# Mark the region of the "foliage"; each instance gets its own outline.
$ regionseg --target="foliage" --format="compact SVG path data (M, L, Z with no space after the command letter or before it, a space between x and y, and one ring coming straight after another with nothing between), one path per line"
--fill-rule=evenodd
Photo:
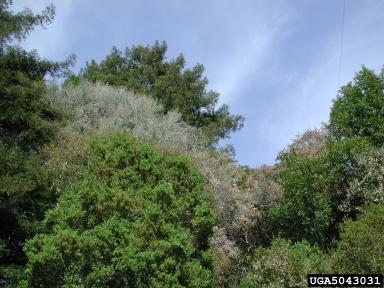
M286 151L294 152L298 154L304 155L312 158L323 154L326 148L327 136L328 138L326 127L322 127L319 129L308 130L303 133L297 136L293 139L291 144L287 147Z
M211 259L208 242L215 219L209 207L207 196L204 192L205 181L199 174L196 168L183 156L165 154L158 151L151 145L141 143L133 137L121 133L96 137L91 144L90 158L85 177L61 196L56 208L48 213L45 222L49 233L38 235L25 246L29 261L28 266L29 282L25 283L32 287L40 286L51 287L78 285L88 287L170 287L175 286L198 287L210 287L212 276Z
M330 200L323 192L329 185L329 179L324 176L324 172L328 170L328 163L321 158L312 158L292 152L291 153L280 154L281 164L279 176L282 188L284 189L283 197L276 205L271 207L268 212L268 220L274 233L292 240L293 241L300 241L305 239L312 243L323 244L327 241L325 233L328 229L331 222L331 207Z
M40 146L52 139L57 128L58 120L62 119L61 113L50 105L44 96L46 89L44 81L44 76L49 72L56 71L59 67L44 60L41 60L35 52L27 52L17 48L8 48L5 52L0 54L0 93L2 96L0 100L0 141L9 145L17 145L26 150L35 150Z
M164 115L157 114L163 108L151 98L134 94L123 89L104 85L98 83L94 84L82 81L75 85L68 85L61 90L49 89L49 99L58 109L62 109L71 116L68 125L68 131L63 135L59 135L51 154L49 147L47 156L57 160L49 160L50 167L61 180L54 179L58 186L63 181L70 182L71 176L81 171L82 160L73 167L70 159L82 159L86 148L81 139L83 133L92 131L96 133L104 133L110 130L127 131L144 140L150 140L163 149L168 151L186 154L197 166L203 176L207 179L212 191L212 205L220 219L219 225L214 230L212 245L218 258L217 263L221 263L215 267L215 277L217 284L232 283L236 277L242 273L241 262L241 251L240 247L246 250L263 241L265 233L259 233L260 229L264 229L263 210L268 203L279 197L281 190L276 181L276 170L267 167L250 172L250 177L246 176L245 170L238 166L227 154L210 149L208 143L198 129L190 126L183 122L179 113L171 111ZM60 144L61 138L65 139L65 145ZM80 144L71 144L72 140ZM72 175L70 171L78 171ZM72 155L71 151L78 151Z
M0 147L0 216L2 223L0 234L0 270L4 277L0 281L8 287L17 287L16 281L22 276L21 270L25 260L25 256L21 249L26 239L38 231L44 211L53 204L54 198L49 189L49 180L38 153L39 149L53 138L63 116L60 111L52 107L45 97L46 87L44 79L48 75L55 76L65 73L73 58L61 63L41 59L36 51L28 52L17 46L12 46L14 40L24 39L33 29L37 25L43 26L51 22L55 13L52 6L47 7L41 14L33 14L28 8L16 14L8 9L12 1L0 0Z
M22 246L27 238L33 235L39 230L39 221L43 218L45 210L49 207L52 200L47 187L49 181L46 173L42 166L38 157L34 155L29 155L25 152L17 148L9 148L0 143L0 217L1 221L0 240L0 271L5 269L6 275L14 275L7 280L3 280L8 284L20 270L16 265L22 265L25 260L25 256L22 250Z
M244 288L259 287L271 287L275 288L282 287L307 287L307 273L322 273L329 272L329 263L327 255L322 252L318 247L312 246L306 241L294 243L277 237L272 243L271 247L267 248L259 248L255 249L249 259L250 268L247 276L243 279L238 287Z
M10 288L18 288L20 287L18 283L23 279L24 275L24 268L23 266L15 265L6 265L4 266L0 265L0 286Z
M184 56L180 55L175 59L167 62L165 55L167 48L166 42L155 42L154 46L135 46L126 49L124 54L115 47L99 65L94 59L80 72L79 76L72 75L67 82L78 83L80 79L86 79L93 82L97 81L114 86L123 86L136 93L144 95L149 95L161 103L164 113L173 110L179 111L182 116L183 121L194 127L202 128L214 143L221 138L228 137L230 133L239 130L243 125L243 117L239 115L231 115L227 105L223 105L216 109L219 96L218 92L206 90L208 80L203 76L204 68L201 64L195 65L192 69L186 68Z
M337 141L357 136L365 137L371 141L371 143L377 146L384 144L384 111L383 107L384 95L384 77L377 75L373 71L363 67L356 75L353 82L348 83L346 86L342 87L338 96L334 102L331 111L329 125L330 136Z
M62 118L61 113L53 108L44 97L46 89L44 78L48 75L55 76L65 73L74 60L73 55L63 62L54 62L46 60L40 58L36 51L28 52L18 47L9 46L10 41L15 38L22 39L37 25L43 25L51 22L54 15L54 8L50 6L40 14L33 14L28 8L16 14L8 10L9 6L12 2L7 0L0 0L0 45L0 93L1 97L0 102L0 142L10 145L17 145L26 150L36 149L41 145L48 142L53 136L57 125L56 121Z
M0 0L0 49L5 45L14 39L20 40L25 38L33 29L37 25L43 26L52 22L53 18L55 14L55 10L53 6L49 6L40 14L33 14L30 9L26 9L16 14L9 10L9 6L12 4L12 0Z
M359 208L368 202L361 199L354 198L359 201L350 201L350 184L362 174L365 169L358 164L358 160L368 155L371 149L368 141L363 138L356 137L338 142L329 141L323 144L323 148L314 154L301 153L294 149L288 149L279 154L280 168L279 178L284 191L282 200L269 210L269 219L273 233L286 237L294 241L305 239L312 243L333 245L338 236L338 225L343 221L344 217L355 217Z
M74 86L67 86L60 92L50 91L49 98L55 106L69 114L70 118L68 125L72 130L78 133L82 133L94 131L105 132L112 130L116 130L129 131L143 139L151 140L165 147L178 147L184 150L195 148L202 148L207 145L205 140L197 129L183 123L179 113L171 111L166 115L159 115L157 112L163 108L156 101L148 97L136 95L123 88L116 88L103 85L99 83L95 84L86 81Z
M338 246L333 256L333 270L342 273L384 273L384 204L371 204L359 215L356 221L348 220L342 225L341 239L338 243Z
M357 157L357 164L359 173L349 181L349 183L346 198L342 205L342 210L351 212L357 215L361 207L361 203L384 203L384 150L381 146L381 148L372 149L367 155Z

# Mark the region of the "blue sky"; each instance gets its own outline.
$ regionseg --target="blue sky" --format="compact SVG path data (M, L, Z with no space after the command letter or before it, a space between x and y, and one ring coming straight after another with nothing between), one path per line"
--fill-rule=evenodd
M384 63L384 0L346 0L344 37L341 69L339 73L343 0L241 0L237 1L135 0L50 0L14 0L15 11L27 6L36 12L52 2L56 7L56 19L46 29L36 29L22 45L28 49L37 49L42 57L54 60L63 60L71 53L77 54L76 72L83 66L87 60L104 58L114 45L121 49L138 44L152 44L156 40L165 40L169 47L167 55L169 59L184 53L188 67L200 62L206 67L205 74L209 81L209 88L218 91L221 95L220 103L229 104L232 113L245 115L245 127L225 142L235 145L238 163L255 167L265 164L273 164L277 153L287 145L292 138L308 129L316 128L328 120L330 106L340 86L351 80L363 64L379 73Z

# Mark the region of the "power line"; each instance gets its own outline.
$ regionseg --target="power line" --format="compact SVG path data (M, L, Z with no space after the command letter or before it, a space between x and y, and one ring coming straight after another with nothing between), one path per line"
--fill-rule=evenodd
M340 47L339 65L338 78L338 87L340 87L341 77L342 66L343 54L343 46L344 38L345 20L345 19L346 1L347 0L343 0L342 20L341 36Z

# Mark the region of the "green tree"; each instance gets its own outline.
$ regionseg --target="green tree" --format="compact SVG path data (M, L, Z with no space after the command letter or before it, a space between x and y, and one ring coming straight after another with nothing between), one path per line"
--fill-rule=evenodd
M45 96L46 86L44 78L47 74L55 75L67 64L61 63L56 63L40 59L36 52L28 52L16 47L9 47L0 53L0 92L1 96L0 103L0 141L5 144L10 145L15 145L26 151L35 150L40 146L48 142L54 135L63 116L61 112L51 106Z
M307 240L312 243L325 244L327 239L326 233L332 220L331 205L329 197L324 193L329 185L330 180L329 177L324 177L329 167L328 163L325 158L321 157L317 158L312 158L293 152L280 154L280 166L279 177L281 185L284 190L283 197L276 205L271 207L268 212L268 217L273 233L294 241Z
M203 129L212 140L215 144L219 139L228 137L230 133L237 131L243 126L243 117L239 115L231 115L227 105L216 107L220 95L214 91L208 91L206 87L208 82L207 78L203 77L204 67L200 63L190 69L185 67L186 62L183 55L169 61L165 57L167 46L165 42L155 42L154 46L135 46L126 49L124 54L115 47L105 59L98 64L94 59L76 76L72 75L67 82L75 83L84 78L93 82L99 81L110 85L126 87L134 92L155 97L162 105L165 113L171 110L178 110L182 115L184 121L193 126Z
M381 75L376 75L374 71L368 69L364 67L356 75L353 81L342 87L338 96L334 101L331 111L329 124L328 128L330 137L337 141L357 136L361 137L365 137L371 141L374 145L379 146L384 144L384 77Z
M322 144L323 148L315 148L316 153L305 153L294 145L279 154L279 181L284 191L282 199L274 206L269 209L269 219L273 235L277 234L294 241L300 241L304 239L312 243L330 245L338 238L339 231L338 227L345 217L355 218L360 208L369 201L370 197L349 197L350 191L350 185L355 179L359 179L364 173L365 167L359 163L360 159L369 155L371 148L369 141L360 137L354 137L340 142L328 141ZM308 148L303 150L308 152Z
M57 75L65 71L72 59L62 63L42 60L36 52L28 52L12 44L14 40L22 40L37 25L44 25L50 23L54 15L54 8L50 6L40 14L33 14L28 8L16 14L8 10L12 1L0 0L0 188L0 212L2 224L0 236L0 274L2 274L2 283L9 287L17 286L15 279L21 275L21 266L25 261L25 256L21 249L26 238L31 236L37 231L45 210L52 205L53 201L48 189L49 182L38 153L39 148L53 137L63 116L61 112L53 108L44 96L46 87L44 79L46 75Z
M211 287L212 273L212 256L210 256L208 241L215 219L210 208L205 190L205 180L185 156L171 155L160 152L151 145L142 143L127 134L120 133L96 137L91 144L91 152L85 178L75 185L61 196L56 208L48 212L45 221L48 233L38 235L25 246L29 261L27 273L29 280L23 284L29 287L173 287Z

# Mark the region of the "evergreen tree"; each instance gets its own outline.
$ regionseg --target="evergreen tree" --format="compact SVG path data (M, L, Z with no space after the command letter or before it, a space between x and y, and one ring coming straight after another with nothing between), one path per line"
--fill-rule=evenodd
M20 266L25 262L25 256L21 249L25 239L32 236L37 231L45 210L53 204L53 197L49 194L47 176L38 153L40 147L52 139L63 116L61 112L53 108L45 98L46 86L44 79L47 75L60 75L71 64L72 58L62 63L48 61L40 58L36 51L28 52L13 44L13 40L22 40L37 25L45 25L52 21L54 14L54 8L50 6L40 14L34 14L28 8L18 13L14 13L9 10L12 1L0 0L0 217L1 221L0 242L0 283L10 287L16 286L16 280L21 274Z

